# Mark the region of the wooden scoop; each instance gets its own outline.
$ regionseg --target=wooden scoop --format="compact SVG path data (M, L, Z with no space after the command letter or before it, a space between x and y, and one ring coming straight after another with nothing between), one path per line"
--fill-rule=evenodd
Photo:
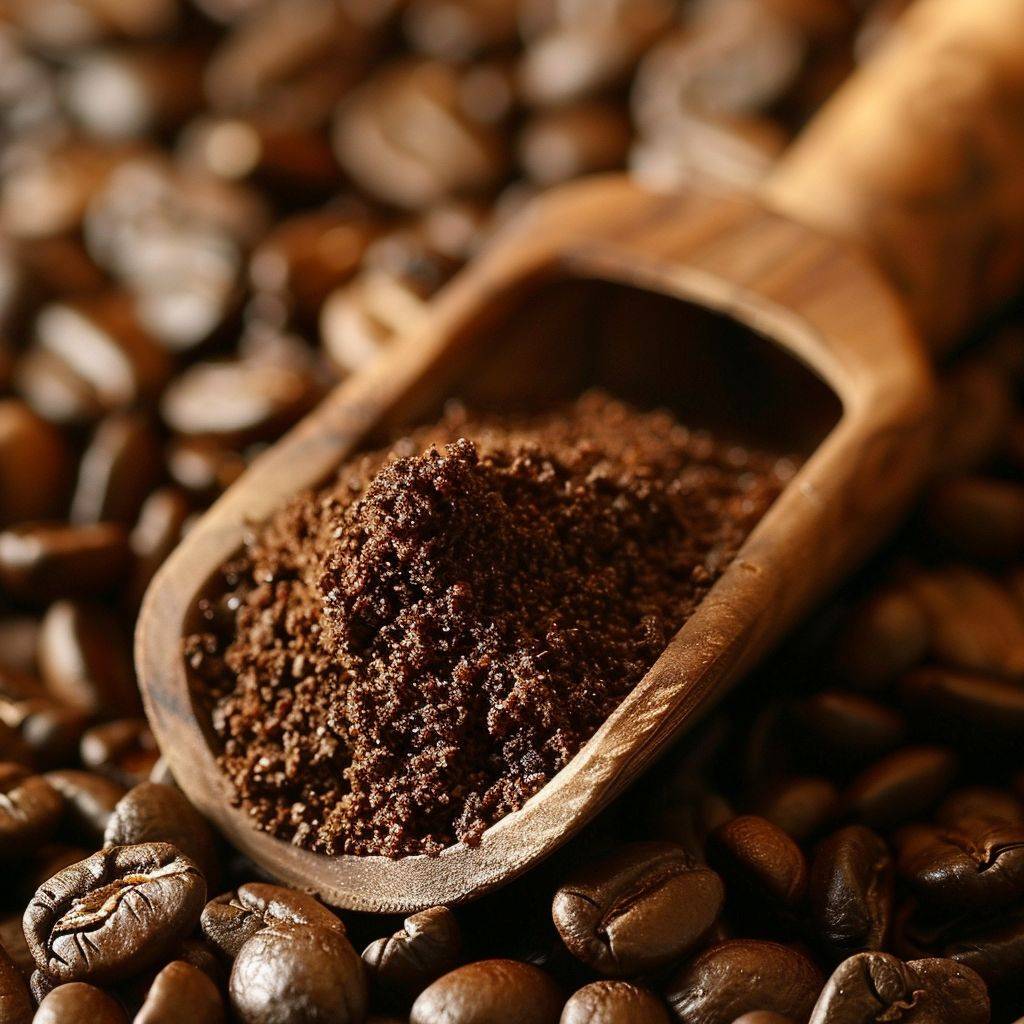
M920 478L931 435L931 368L910 321L937 352L1009 295L1024 277L1024 0L919 0L872 63L844 87L789 153L759 198L694 190L681 195L654 195L618 176L570 186L540 198L438 299L424 322L371 369L348 380L250 469L201 520L158 574L145 600L137 637L138 671L150 721L180 787L240 850L272 875L355 911L397 912L468 899L516 877L565 841L631 782L774 643L895 522ZM807 460L716 585L642 680L568 766L523 807L488 829L478 846L455 845L434 858L325 857L261 833L243 811L232 807L209 726L193 704L181 640L195 622L197 602L241 543L247 526L267 518L298 492L327 480L343 459L460 396L477 407L520 408L574 395L597 384L641 405L670 404L684 419L805 454Z

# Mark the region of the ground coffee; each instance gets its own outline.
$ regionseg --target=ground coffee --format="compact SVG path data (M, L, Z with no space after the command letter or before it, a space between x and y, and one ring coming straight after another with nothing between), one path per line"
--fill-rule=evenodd
M249 538L242 556L227 568L227 627L189 637L186 650L222 746L220 761L238 801L268 831L324 853L405 855L436 852L455 841L477 842L485 828L524 803L564 766L647 670L726 566L784 484L792 463L692 432L666 413L642 413L597 392L547 414L513 418L478 417L458 408L390 448L349 462L327 489L303 495Z

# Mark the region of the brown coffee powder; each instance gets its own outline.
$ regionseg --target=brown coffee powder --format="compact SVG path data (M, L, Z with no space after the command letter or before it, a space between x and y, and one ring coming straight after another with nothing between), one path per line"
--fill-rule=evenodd
M458 409L386 450L352 460L327 489L300 497L251 537L238 561L226 568L229 596L209 611L211 631L188 638L187 653L223 748L220 760L238 802L268 831L324 853L401 855L436 852L455 841L477 842L485 828L521 805L566 764L647 670L726 566L793 470L791 463L690 432L667 413L643 413L595 392L551 413L514 419L477 417Z

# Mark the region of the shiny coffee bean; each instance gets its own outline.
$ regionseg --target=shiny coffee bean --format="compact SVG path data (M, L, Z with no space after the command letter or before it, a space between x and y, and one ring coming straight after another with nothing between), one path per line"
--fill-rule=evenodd
M216 986L203 971L179 960L171 963L162 969L153 982L142 1006L134 1018L133 1024L221 1024L225 1019L224 1003Z
M709 838L708 851L710 861L724 876L731 905L738 911L750 900L758 908L768 907L774 910L792 910L802 901L807 887L807 863L802 851L787 834L767 820L753 815L735 818L716 829Z
M669 1016L663 1002L649 990L621 981L598 981L585 986L577 991L568 1001L563 1009L559 1024L669 1024Z
M33 1020L33 1024L128 1024L128 1018L120 1003L101 989L87 983L73 982L55 987L43 998Z
M110 777L127 786L133 786L147 779L160 754L147 721L141 718L120 719L95 726L84 733L80 746L80 758L85 767Z
M161 565L181 540L184 527L193 511L192 503L185 493L175 487L165 487L151 492L142 505L138 519L130 535L130 544L134 559L134 566L128 588L129 599L133 607L139 605L149 584Z
M0 945L0 1020L7 1024L31 1024L35 1009L33 1000L26 980L6 951Z
M245 943L263 929L277 924L315 927L345 933L345 927L341 920L314 897L302 891L265 883L254 882L241 885L237 890L220 895L206 905L201 916L201 926L206 939L230 960L236 957Z
M840 808L840 795L836 786L829 780L818 777L798 777L782 782L764 795L757 806L758 814L785 832L797 842L803 842L821 833L836 817Z
M715 872L699 864L680 847L664 843L634 843L576 869L556 892L552 907L553 920L566 947L578 959L599 973L614 976L642 974L668 965L693 950L718 919L724 896L722 881Z
M844 676L853 686L875 689L884 685L923 661L930 645L930 621L923 608L912 592L902 587L880 591L858 607L839 633L835 648L835 658Z
M127 791L125 786L107 777L97 773L74 769L63 769L46 773L45 778L64 798L65 808L65 827L71 836L93 847L99 846L113 810Z
M375 940L362 953L372 987L388 1002L410 1002L433 981L457 967L462 961L462 938L456 918L447 907L437 906L412 915L404 920L402 929L389 936Z
M89 718L86 712L47 698L40 698L21 702L18 706L19 721L18 729L31 754L33 763L42 770L59 768L74 761L82 734L88 726Z
M954 780L958 765L955 755L944 747L915 746L903 748L869 766L851 783L845 795L846 805L853 814L869 826L884 829L921 815L937 804Z
M733 1024L794 1024L792 1019L770 1011L752 1011L752 1012L744 1014L733 1022Z
M137 413L117 413L109 416L98 425L82 457L70 511L71 522L81 525L110 521L130 524L134 522L147 495L160 481L162 474L162 443L148 417Z
M19 972L24 978L28 978L35 969L34 961L25 941L21 911L0 918L0 945L15 965Z
M242 1024L301 1024L306 1021L320 1021L331 1024L360 1024L367 1012L367 990L362 961L341 930L276 922L258 932L241 947L232 968L229 987L232 1008ZM303 993L300 1001L295 998L297 992Z
M410 1024L557 1024L565 1001L558 988L548 974L535 966L511 960L495 959L470 963L443 976L428 987L416 1000L410 1013Z
M178 789L147 781L135 786L119 801L109 819L104 834L104 846L123 846L151 842L169 843L197 864L207 883L207 887L215 891L219 884L221 871L216 837L210 825Z
M899 860L900 875L924 905L947 912L967 911L982 912L1003 908L1024 895L1024 826L968 820L951 827L936 827L918 830L901 848Z
M6 762L0 764L0 863L28 858L53 836L61 819L64 803L63 798L42 776L34 775L22 765Z
M59 514L68 488L68 479L71 467L71 455L61 433L22 402L12 399L2 399L0 403L0 525L48 518Z
M81 980L106 984L126 978L160 961L196 926L205 901L206 885L196 865L167 844L149 843L140 845L106 849L57 873L40 887L25 913L25 936L38 968L59 983Z
M944 959L926 959L905 963L886 953L870 952L859 954L843 962L829 979L811 1015L810 1024L870 1024L887 1019L934 1024L988 1024L990 1011L988 994L984 982L970 969Z
M1015 739L1024 734L1024 690L1017 682L1010 682L988 676L937 667L919 668L905 676L900 685L900 693L907 706L927 721L933 722L945 735L968 742L979 739L983 742Z
M464 61L496 48L506 47L516 42L518 33L518 6L505 0L411 0L404 13L402 23L404 34L413 48L424 55L456 61Z
M170 446L167 457L168 471L173 481L190 494L202 501L212 500L225 490L239 477L246 467L245 458L238 450L218 441L203 437L184 437L176 439Z
M865 826L851 825L834 833L819 844L815 851L810 874L810 911L816 931L831 953L839 959L861 951L882 949L887 941L892 914L894 872L892 856L884 840Z
M107 716L129 712L138 707L139 699L135 685L129 641L117 617L101 605L61 600L51 605L43 620L39 643L39 658L42 677L49 691L60 700L89 714Z
M90 596L107 594L123 580L130 568L130 553L126 531L120 525L111 523L77 526L54 522L39 522L13 527L0 533L0 583L15 597L34 603L43 603L68 596Z
M675 971L669 978L665 995L680 1024L730 1024L742 1014L756 1010L769 1010L798 1021L806 1021L825 981L816 966L804 955L789 947L770 942L747 940L732 940L713 946Z
M1024 803L1011 792L988 786L969 786L953 791L942 803L936 811L934 817L937 824L949 827L957 825L960 821L969 819L1014 825L1024 825Z
M825 690L806 699L798 705L797 714L809 745L826 764L834 764L838 760L845 763L862 764L880 757L898 746L906 734L906 722L898 712L876 701L856 693Z
M586 174L617 169L624 166L632 136L628 115L616 104L591 101L535 115L522 129L518 142L518 159L529 179L543 187L549 187Z

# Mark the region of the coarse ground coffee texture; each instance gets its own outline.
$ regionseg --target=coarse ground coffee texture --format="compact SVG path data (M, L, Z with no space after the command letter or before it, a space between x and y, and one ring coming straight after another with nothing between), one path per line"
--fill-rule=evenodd
M322 853L405 855L437 852L456 841L475 844L488 826L521 806L567 763L644 674L724 569L791 475L794 463L689 431L667 412L641 413L601 393L590 393L569 406L531 417L484 417L451 408L439 423L345 465L329 488L301 496L248 539L241 557L225 569L227 596L207 606L209 630L187 638L186 653L221 746L220 762L239 804L267 831Z

